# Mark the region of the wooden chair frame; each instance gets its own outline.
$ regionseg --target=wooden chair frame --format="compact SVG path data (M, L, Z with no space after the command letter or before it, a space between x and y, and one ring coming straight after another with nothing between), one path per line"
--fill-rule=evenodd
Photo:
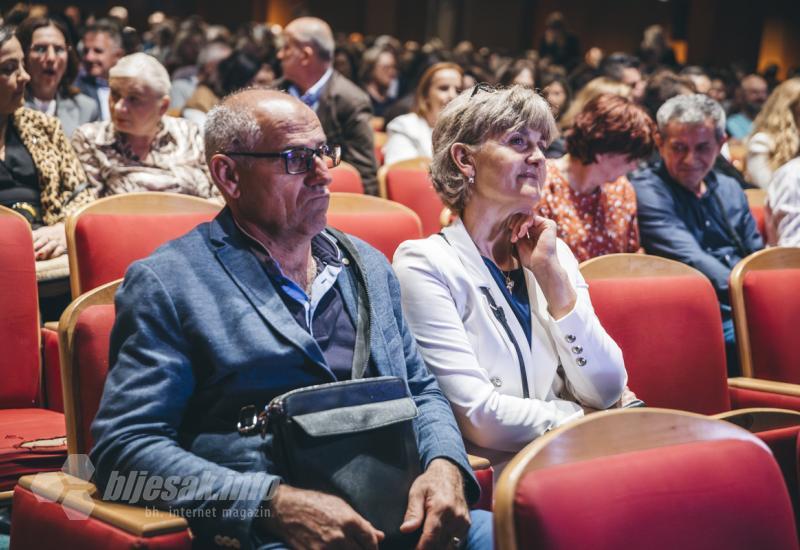
M786 268L800 268L800 248L776 247L759 251L741 260L732 270L730 278L730 290L737 344L739 353L743 376L754 380L753 369L752 352L748 327L743 285L746 274L752 271L763 270L772 270Z
M216 213L223 207L219 204L196 196L164 192L143 192L109 196L87 204L68 216L65 224L70 273L70 287L73 299L81 295L86 289L80 287L80 268L77 260L75 234L77 224L80 217L86 214L164 214L187 213Z
M605 278L630 278L687 276L706 277L701 272L685 264L673 260L651 255L624 253L596 257L580 264L580 270L586 280ZM784 409L762 408L749 408L727 411L714 417L744 426L752 426L753 432L792 426L800 424L800 412ZM753 378L746 375L742 377L727 378L728 387L765 392L800 398L800 385ZM753 416L759 416L758 420L753 420ZM764 251L752 255L761 255Z
M377 175L379 191L379 195L381 198L388 199L387 179L387 175L390 170L397 169L419 169L428 170L432 159L425 157L416 157L414 158L405 160L382 166L379 168Z
M514 500L516 488L525 475L531 471L608 456L699 441L708 441L733 439L751 442L772 455L767 446L757 437L737 426L695 413L656 408L639 409L618 409L591 414L574 422L551 431L535 440L527 446L507 465L499 479L495 491L494 526L495 548L506 550L517 550L514 517Z

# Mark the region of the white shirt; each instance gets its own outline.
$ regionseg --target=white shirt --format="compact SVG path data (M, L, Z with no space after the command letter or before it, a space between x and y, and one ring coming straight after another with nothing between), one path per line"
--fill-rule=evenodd
M557 321L550 316L544 295L530 270L525 272L531 311L531 345L461 221L457 220L442 231L447 240L438 235L403 243L396 252L393 265L401 286L403 311L427 366L436 376L443 393L449 399L469 452L489 458L498 473L511 455L547 431L582 416L582 407L573 400L562 398L570 393L586 406L602 409L612 406L620 397L627 380L621 350L600 324L590 302L587 285L580 273L577 262L566 244L558 240L558 259L567 272L577 294L576 304L572 311ZM496 305L503 308L511 335L494 315L482 288L487 288ZM523 398L520 366L513 340L521 347L530 397Z
M778 246L785 246L796 247L800 246L800 156L786 163L777 170L769 184L767 195L767 203L772 213L772 221L777 233Z
M420 157L432 158L432 129L424 118L412 112L395 118L388 124L386 129L388 137L383 149L384 157L384 164L387 165L404 160Z
M304 94L300 94L299 89L294 85L289 86L288 91L290 94L304 102L316 112L319 105L319 98L324 87L330 79L333 73L332 67L329 67L319 80L307 90Z

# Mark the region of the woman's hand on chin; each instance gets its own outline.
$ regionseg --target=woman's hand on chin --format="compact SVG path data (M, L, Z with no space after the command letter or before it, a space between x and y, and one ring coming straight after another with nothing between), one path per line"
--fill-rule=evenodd
M518 214L512 217L509 223L511 234L511 243L516 245L518 257L522 265L535 273L540 270L561 266L558 262L556 249L557 237L556 223L551 220L535 214Z

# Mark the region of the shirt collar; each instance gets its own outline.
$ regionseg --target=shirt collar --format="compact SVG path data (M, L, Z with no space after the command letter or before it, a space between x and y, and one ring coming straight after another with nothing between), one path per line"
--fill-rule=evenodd
M289 93L298 98L314 110L319 102L319 99L325 86L330 79L333 73L333 68L329 67L319 80L307 90L304 94L300 94L299 90L293 83L289 88Z

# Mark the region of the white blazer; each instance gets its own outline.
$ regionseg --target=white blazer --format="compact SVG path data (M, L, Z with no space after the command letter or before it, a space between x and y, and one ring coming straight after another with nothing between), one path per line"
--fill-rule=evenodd
M600 409L608 408L619 399L627 381L621 350L602 327L591 305L587 285L579 271L577 262L567 245L559 240L557 244L558 259L567 272L577 294L577 302L572 311L557 321L549 315L545 298L532 273L525 270L532 320L532 337L530 346L522 328L461 221L457 220L442 234L402 243L395 254L393 266L401 285L403 311L428 368L436 375L442 390L451 403L469 452L489 458L499 471L512 454L546 431L583 415L582 407L573 400L559 398L569 392L583 404ZM496 307L503 310L508 330L492 311L490 302L482 289L487 289ZM524 398L519 357L521 354L530 397Z

